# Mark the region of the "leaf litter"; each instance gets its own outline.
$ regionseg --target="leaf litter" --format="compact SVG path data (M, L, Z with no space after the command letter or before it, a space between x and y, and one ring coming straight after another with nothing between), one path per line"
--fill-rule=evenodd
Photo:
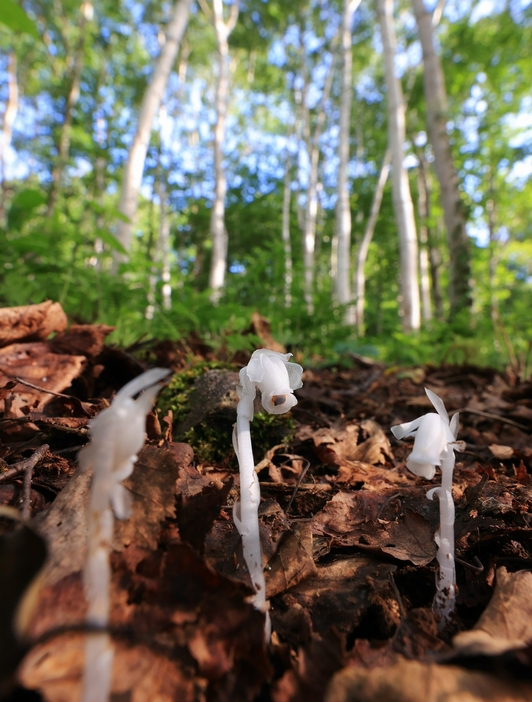
M204 459L176 433L179 426L216 425L216 396L191 393L187 423L164 408L148 420L148 440L127 486L133 495L133 517L116 525L113 555L111 632L116 650L112 698L118 700L271 700L275 702L363 700L526 700L532 698L530 603L532 599L532 442L532 384L492 369L458 366L395 369L354 359L349 367L331 366L306 370L288 438L255 457L262 489L260 516L266 582L274 633L268 649L262 641L262 616L249 602L252 591L231 509L238 496L238 472L231 448L224 449L222 461ZM2 693L30 688L49 702L78 699L83 662L84 602L80 571L84 561L89 475L77 471L76 453L88 441L87 422L102 410L122 385L156 362L181 373L200 362L233 361L232 370L217 370L216 383L225 415L232 400L223 373L234 374L249 358L241 352L233 359L211 349L194 336L186 342L150 342L125 351L104 344L110 328L78 324L66 331L56 308L59 325L53 340L46 325L41 336L31 327L22 343L7 336L0 354L0 397L4 404L0 417L0 503L30 510L29 530L47 542L48 558L26 613L22 651L2 672ZM424 386L440 395L451 414L460 411L460 438L467 442L455 469L453 489L456 504L457 614L452 625L440 635L431 606L435 585L438 505L425 497L431 484L405 469L410 444L392 438L390 425L413 420L427 404ZM1 570L27 556L0 544ZM24 491L25 462L39 451L28 491ZM13 362L20 345L31 362L31 372ZM252 334L270 334L266 322L257 317ZM14 533L12 523L3 519L0 527L3 541ZM13 619L13 597L2 608L3 621ZM4 577L0 587L17 587Z

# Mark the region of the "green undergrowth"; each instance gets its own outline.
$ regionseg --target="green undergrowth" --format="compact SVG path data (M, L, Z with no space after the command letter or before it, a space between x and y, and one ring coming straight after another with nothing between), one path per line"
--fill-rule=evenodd
M179 426L189 415L191 408L191 396L196 380L209 370L227 370L236 371L237 367L231 363L214 361L199 361L189 368L175 374L168 386L162 391L158 399L156 408L161 419L171 410L173 414L173 439L187 443L194 449L196 461L221 467L238 468L232 442L233 425L236 420L236 408L224 407L209 414L206 419L183 433L179 433ZM251 425L251 431L255 462L258 463L272 446L291 441L295 432L295 423L290 415L273 415L266 412L257 412Z

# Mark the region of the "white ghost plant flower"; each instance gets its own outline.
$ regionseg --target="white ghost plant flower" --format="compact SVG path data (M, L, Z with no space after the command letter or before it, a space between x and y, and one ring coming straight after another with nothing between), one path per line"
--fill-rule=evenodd
M87 625L98 628L99 632L88 636L86 643L82 698L82 702L108 702L112 679L113 650L109 636L105 631L109 622L110 600L109 593L111 577L109 558L110 546L113 537L114 515L122 520L130 515L130 496L121 482L131 474L139 452L145 441L145 422L156 395L162 386L160 382L170 373L167 369L155 368L144 373L121 388L110 406L89 422L91 441L78 454L81 470L93 469L88 516L88 545L83 577L87 606ZM143 393L135 400L133 398L139 391Z
M283 414L290 410L298 401L292 392L302 386L301 380L303 369L299 364L289 362L290 354L285 354L265 349L259 349L253 353L248 365L240 370L239 402L237 408L237 420L233 433L233 443L239 464L240 476L240 502L234 505L233 514L235 525L242 538L243 554L255 592L252 601L253 605L265 613L265 637L268 642L270 638L270 622L265 593L265 582L262 561L259 527L258 511L260 503L260 488L254 461L251 441L250 424L254 415L253 407L257 389L261 392L262 405L266 411L275 414Z
M438 546L437 559L440 566L436 584L437 590L433 605L434 610L440 617L440 624L443 628L455 610L456 580L454 554L454 528L455 512L452 494L452 477L455 461L454 450L463 450L464 442L456 442L459 425L458 413L454 414L451 421L440 397L425 387L426 393L438 413L427 413L413 421L392 427L391 431L398 440L415 435L414 447L407 461L407 468L416 475L431 480L435 474L436 466L441 467L442 479L442 486L428 491L427 495L428 499L434 499L434 495L438 495L440 506L440 527L434 538Z

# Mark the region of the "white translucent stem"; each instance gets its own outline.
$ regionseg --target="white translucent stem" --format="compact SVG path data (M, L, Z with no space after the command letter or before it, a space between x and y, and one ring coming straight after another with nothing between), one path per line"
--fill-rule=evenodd
M98 509L102 499L102 492L107 493L108 489L104 476L94 474L88 517L88 552L83 574L86 597L88 606L86 620L88 625L104 629L108 626L110 607L110 589L111 573L109 559L110 544L112 539L114 519L111 507L103 510ZM108 634L103 630L102 633L88 634L85 647L85 665L83 681L82 702L106 702L109 698L112 680L113 648Z
M437 590L433 605L435 612L439 615L442 627L449 620L455 608L456 588L455 562L454 555L455 544L454 533L455 510L452 492L452 478L455 461L454 451L449 446L447 454L442 460L441 468L442 474L442 483L441 488L437 488L433 491L438 495L440 506L440 526L436 541L438 545L437 559L439 564L439 571L436 584Z
M243 554L255 592L252 602L255 607L265 613L266 619L265 631L266 641L270 640L270 623L265 594L265 581L262 563L258 511L260 503L260 487L255 468L251 440L249 419L237 412L237 418L235 444L240 473L240 502L234 512L234 522L242 538Z

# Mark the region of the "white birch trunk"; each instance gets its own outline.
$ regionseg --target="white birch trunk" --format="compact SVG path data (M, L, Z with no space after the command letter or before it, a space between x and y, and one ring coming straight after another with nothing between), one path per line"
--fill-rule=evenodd
M440 188L440 194L447 233L450 261L449 271L450 275L449 292L451 316L460 310L469 308L472 303L472 295L470 285L471 270L470 261L470 243L465 227L465 210L459 191L457 173L453 163L450 141L446 128L447 101L443 70L440 59L435 50L433 30L433 15L427 12L423 0L412 0L413 7L422 48L424 71L423 75L427 112L428 133L434 152L434 165Z
M74 106L79 101L81 72L83 68L87 30L87 22L92 20L94 10L91 0L83 0L80 10L79 38L73 62L71 83L65 106L65 112L59 138L58 151L56 162L52 170L52 182L47 205L47 215L50 216L54 211L58 198L63 172L67 164L70 146Z
M283 196L282 223L282 237L284 256L284 270L285 274L284 289L284 304L287 309L291 307L292 301L292 296L291 291L293 275L292 264L292 252L290 230L291 180L292 160L288 146L290 136L290 132L287 136L287 147Z
M419 241L420 247L419 254L421 299L422 317L424 321L431 321L432 315L430 271L428 243L428 232L427 221L428 213L427 192L425 187L423 167L419 158L419 165L417 170L418 192Z
M355 275L354 287L356 292L356 319L357 333L360 338L364 335L365 328L364 321L365 299L365 266L370 245L374 232L382 201L385 185L387 181L390 169L391 161L391 149L387 148L380 172L376 188L374 194L369 216L358 252Z
M352 40L351 29L353 15L361 0L344 0L341 34L341 48L342 62L339 131L338 154L339 161L337 183L336 224L336 238L337 242L336 257L336 290L338 303L345 306L351 301L350 278L351 216L348 182L349 145L351 105L352 101ZM351 305L346 311L345 322L351 325L354 321L354 309Z
M0 184L1 191L0 196L0 223L3 223L5 216L5 166L7 151L11 143L14 124L18 110L19 100L19 94L17 76L17 60L15 52L11 51L8 55L7 77L8 81L8 96L3 118L2 133L0 136Z
M304 226L302 234L303 248L304 280L304 296L308 314L312 316L314 309L313 293L315 273L315 259L316 231L318 207L318 184L320 153L320 140L325 123L326 114L325 109L330 96L333 76L334 53L325 79L320 106L318 108L314 131L311 131L310 116L307 100L309 80L308 75L303 75L304 83L302 103L303 122L304 126L303 131L310 162L306 204L304 216ZM304 59L302 53L302 61L304 67Z
M408 332L418 330L420 326L420 300L418 282L418 250L414 211L407 172L403 164L405 135L405 106L401 84L395 73L395 63L396 43L393 13L393 0L376 0L381 30L384 56L385 80L388 92L387 97L389 139L392 152L392 185L393 201L399 236L401 305L403 331Z
M131 242L131 233L137 209L146 156L150 140L153 120L160 107L170 74L174 65L181 41L188 23L190 8L192 0L177 0L165 36L165 42L156 63L151 80L144 94L139 113L137 129L130 148L122 182L120 200L118 210L130 220L126 222L119 220L117 223L116 238L128 252Z
M210 229L212 244L212 253L209 280L209 286L211 290L211 300L213 304L217 304L221 296L225 281L227 262L227 252L228 240L225 224L225 200L227 188L226 176L223 164L223 148L225 137L226 118L229 94L229 57L228 38L235 26L238 18L239 6L237 0L231 7L231 14L229 20L225 22L223 16L223 0L213 0L213 20L216 36L218 56L218 72L215 101L216 119L214 130L214 141L213 145L214 157L215 191L211 212Z

